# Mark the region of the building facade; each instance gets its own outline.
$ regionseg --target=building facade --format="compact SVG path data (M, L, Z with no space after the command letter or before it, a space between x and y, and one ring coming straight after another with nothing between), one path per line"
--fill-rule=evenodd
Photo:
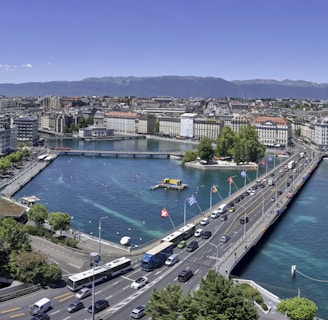
M20 117L13 120L13 125L16 126L17 130L17 139L18 143L21 142L25 144L26 145L30 145L32 146L37 144L39 139L38 138L38 118L35 116L22 116L24 117Z

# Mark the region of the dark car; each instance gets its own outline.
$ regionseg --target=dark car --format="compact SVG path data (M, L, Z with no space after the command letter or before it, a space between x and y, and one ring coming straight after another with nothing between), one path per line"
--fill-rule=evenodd
M95 303L94 313L97 313L107 308L108 306L109 308L109 304L107 300L97 300ZM90 305L87 310L90 313L92 313L92 305Z
M240 223L243 224L248 223L249 222L249 218L247 216L245 217L240 218Z
M178 281L181 282L185 282L189 280L193 275L193 271L191 269L187 268L183 269L179 274L178 277Z
M36 315L32 318L30 319L33 320L50 320L50 316L49 318L48 314L44 313L39 313L41 314Z
M74 300L71 304L66 307L68 308L66 308L68 312L72 313L82 309L84 309L84 303L79 300Z
M210 231L204 231L202 234L202 238L204 239L208 239L212 236L212 232Z
M194 240L192 241L187 245L186 250L187 251L192 252L198 248L198 242Z

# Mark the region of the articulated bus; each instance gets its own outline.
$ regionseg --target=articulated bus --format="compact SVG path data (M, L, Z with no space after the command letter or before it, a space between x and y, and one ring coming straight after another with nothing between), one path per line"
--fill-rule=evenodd
M67 282L67 288L73 291L79 290L83 287L91 287L94 280L94 284L108 280L118 275L127 271L131 268L131 259L123 257L107 263L103 265L95 267L86 271L68 277Z
M185 240L189 238L194 235L195 231L195 225L193 224L187 224L187 225L172 233L162 239L161 238L161 242L171 242L176 246L181 240Z
M184 240L188 239L194 235L196 228L194 224L188 224L178 230L179 231L183 232L184 234Z
M184 240L184 232L180 231L176 231L161 239L161 242L172 242L174 245L175 246L182 240Z

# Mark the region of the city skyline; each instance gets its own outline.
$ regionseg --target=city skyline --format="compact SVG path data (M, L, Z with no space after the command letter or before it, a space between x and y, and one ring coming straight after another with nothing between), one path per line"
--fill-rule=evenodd
M326 55L328 44L323 32L328 26L325 16L328 6L327 1L319 0L314 3L306 0L290 1L278 0L271 2L257 0L245 1L241 0L221 1L210 0L203 2L192 0L154 2L149 0L137 1L127 0L99 1L72 0L43 1L3 0L3 13L0 25L3 31L3 47L0 60L0 83L13 83L81 80L90 77L123 76L163 76L167 75L213 77L222 78L229 81L236 80L266 79L283 80L301 80L327 84L327 72Z

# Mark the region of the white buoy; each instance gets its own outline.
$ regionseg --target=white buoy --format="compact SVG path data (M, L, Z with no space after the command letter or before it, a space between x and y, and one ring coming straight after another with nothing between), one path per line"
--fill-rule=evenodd
M120 243L120 244L125 245L129 245L130 243L130 237L126 236L125 236L121 238Z
M291 268L291 276L294 277L295 277L296 267L296 265L292 265Z

